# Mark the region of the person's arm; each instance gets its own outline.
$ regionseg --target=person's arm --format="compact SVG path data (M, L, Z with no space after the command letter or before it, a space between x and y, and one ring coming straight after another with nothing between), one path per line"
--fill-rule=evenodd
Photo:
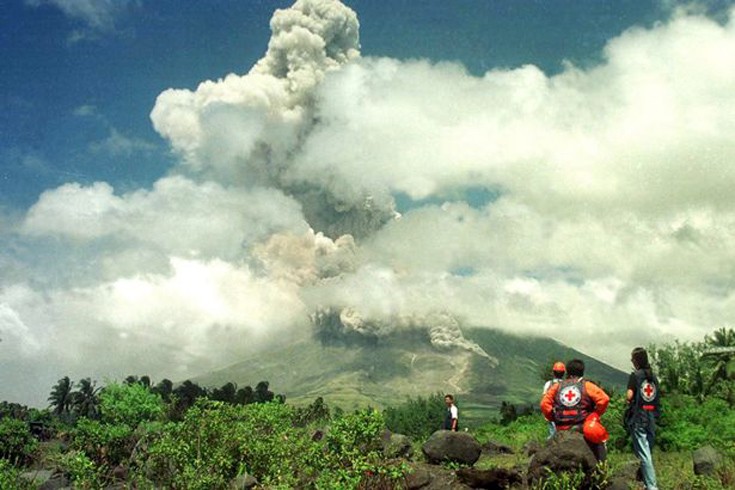
M603 415L607 408L609 404L610 399L608 395L598 386L591 382L587 381L585 385L586 391L593 401L595 405L594 411L599 415Z
M541 410L545 418L549 421L553 421L553 411L554 399L558 390L560 385L556 383L549 388L543 396L540 405Z
M626 401L627 403L631 403L633 399L634 395L634 391L636 387L637 382L636 384L635 374L631 374L629 378L628 384L628 388L626 394Z

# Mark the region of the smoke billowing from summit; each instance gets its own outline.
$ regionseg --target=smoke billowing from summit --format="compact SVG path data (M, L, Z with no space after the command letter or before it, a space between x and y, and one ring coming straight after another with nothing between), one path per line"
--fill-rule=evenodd
M247 72L201 83L195 90L169 89L160 94L150 114L154 129L168 142L177 158L175 167L149 189L119 190L107 183L70 183L45 191L21 219L1 218L8 226L2 242L13 253L0 256L0 368L26 370L49 385L61 375L112 377L137 372L180 379L232 362L273 343L326 330L384 339L401 332L424 332L433 346L489 356L462 336L462 325L488 326L523 334L545 334L622 367L632 346L670 338L699 339L717 325L734 323L735 241L735 139L735 14L718 23L702 15L682 13L650 28L632 28L608 42L597 65L583 68L569 63L553 77L531 65L493 70L476 77L458 63L361 57L357 14L336 0L299 0L290 8L274 12L266 55Z

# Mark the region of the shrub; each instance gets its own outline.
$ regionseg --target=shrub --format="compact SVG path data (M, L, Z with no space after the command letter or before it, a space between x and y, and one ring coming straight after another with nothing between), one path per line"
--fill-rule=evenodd
M28 425L24 422L17 419L5 417L0 420L0 440L3 442L0 446L0 458L5 459L16 465L23 465L29 463L37 447L37 442L30 432Z
M9 461L0 458L0 490L28 490L35 488L33 484L25 479L21 478L19 470L14 467Z
M100 394L100 409L102 422L114 424L124 424L133 429L137 427L139 423L146 421L152 421L161 419L165 411L165 407L160 395L153 393L140 383L124 384L113 383L106 386Z
M82 452L92 461L99 466L113 467L127 459L134 445L133 430L125 424L109 424L83 418L78 421L76 426L71 433L72 442L71 447Z
M683 395L667 397L662 399L662 414L657 435L657 442L663 450L671 451L694 450L706 444L710 444L731 454L735 453L735 413L724 400L714 397L705 398L700 404L694 397Z
M178 488L199 489L223 487L239 473L246 471L264 484L287 488L295 486L304 468L309 468L302 462L316 451L312 449L316 446L306 434L305 429L294 428L294 411L292 407L279 403L252 404L243 406L237 406L200 398L187 412L181 422L167 424L158 438L150 447L149 471L157 476L157 483Z
M406 435L416 440L422 440L428 438L432 433L441 428L447 408L442 394L437 393L428 397L409 398L406 402L397 406L386 408L383 413L386 427L393 432Z
M103 488L102 470L84 453L80 451L73 450L60 455L58 463L61 468L69 477L72 482L75 489L91 490Z

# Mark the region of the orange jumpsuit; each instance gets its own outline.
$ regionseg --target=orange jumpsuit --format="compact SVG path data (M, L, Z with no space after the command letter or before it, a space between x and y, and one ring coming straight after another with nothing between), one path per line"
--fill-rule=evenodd
M584 385L584 396L589 397L593 407L593 411L601 416L606 410L610 400L608 395L597 385L589 381L583 381ZM540 405L541 410L543 414L548 421L554 421L554 407L557 393L561 384L556 382L543 396ZM572 426L561 426L557 425L557 430L566 430Z

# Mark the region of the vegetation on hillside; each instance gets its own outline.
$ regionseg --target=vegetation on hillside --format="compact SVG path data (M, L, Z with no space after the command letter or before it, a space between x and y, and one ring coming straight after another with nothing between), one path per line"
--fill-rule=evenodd
M0 490L34 487L19 476L28 467L51 466L65 473L76 488L103 488L121 476L136 488L174 488L197 489L226 488L235 478L251 475L267 488L400 488L407 468L405 460L388 458L381 449L384 429L410 436L417 446L441 425L444 412L443 393L413 398L381 411L369 408L348 412L328 407L320 397L301 408L289 404L263 380L254 389L229 383L211 390L188 381L176 386L166 379L154 385L148 376L134 376L99 388L89 378L75 382L64 376L51 388L48 409L39 410L8 402L0 402ZM664 395L655 457L662 488L731 488L735 482L735 415L733 393L735 348L735 332L722 328L698 343L676 343L649 347ZM522 448L531 441L544 442L547 425L533 405L521 406L505 402L493 419L467 429L481 442L492 441L508 445L522 455ZM631 457L630 440L620 424L625 404L622 393L615 393L603 421L610 433L610 461L598 478L603 483L607 474ZM714 445L728 460L715 477L696 477L681 467L689 452L704 445ZM575 476L555 476L547 488L574 488Z

